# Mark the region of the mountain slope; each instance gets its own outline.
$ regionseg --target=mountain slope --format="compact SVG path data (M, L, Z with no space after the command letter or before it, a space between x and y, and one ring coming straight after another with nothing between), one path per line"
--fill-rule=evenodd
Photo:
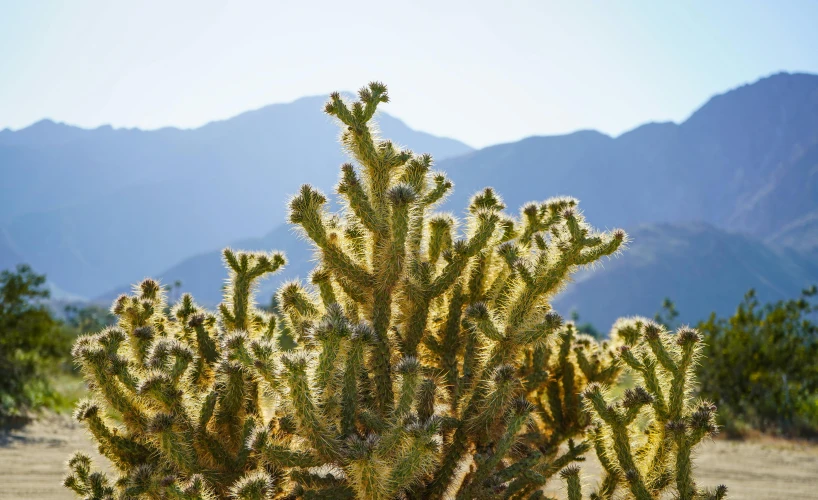
M605 331L617 317L636 314L651 317L660 309L662 300L667 296L674 301L681 315L679 319L684 322L694 322L706 318L712 311L723 315L732 313L746 291L754 287L763 302L795 297L803 289L818 282L818 261L806 258L790 250L772 247L745 235L728 233L703 223L682 223L678 224L657 224L642 226L631 231L632 242L622 254L605 262L599 268L581 271L571 285L555 300L555 307L562 313L578 310L583 321L589 321Z
M818 75L778 74L714 97L681 124L665 123L648 124L614 138L590 130L556 137L534 137L515 143L495 146L441 162L440 167L451 174L459 190L448 206L461 208L470 194L487 185L495 186L511 207L561 193L578 197L591 221L601 226L632 226L645 223L701 220L731 231L742 231L766 240L798 219L818 209Z
M230 247L237 250L262 251L268 252L276 250L284 252L287 258L287 263L284 268L273 276L261 281L256 291L258 299L266 303L283 282L294 279L307 280L312 269L311 255L313 251L310 243L299 236L289 224L281 224L262 237L243 239L232 243ZM222 300L222 287L226 282L228 275L222 259L221 250L214 250L192 256L183 260L155 277L162 283L167 284L173 283L177 280L181 282L181 292L191 293L198 302L211 307ZM113 300L116 296L129 290L130 286L124 285L98 296L96 301L105 302Z
M733 225L750 229L764 237L766 241L805 251L818 251L818 140L814 144L801 147L794 151L789 162L779 164L773 173L770 181L742 204L741 209L729 222Z
M324 190L335 184L338 166L346 159L337 144L338 126L322 113L323 97L309 97L287 104L273 105L192 130L164 129L153 131L102 128L86 130L46 121L16 132L0 131L0 205L0 223L20 255L57 285L70 292L92 296L150 273L157 273L188 256L258 232L258 228L269 227L283 221L286 198L309 178ZM412 130L384 112L378 118L383 131L400 144L444 158L472 150L460 142Z
M3 270L12 268L18 264L25 261L13 246L13 244L5 231L0 228L0 270Z

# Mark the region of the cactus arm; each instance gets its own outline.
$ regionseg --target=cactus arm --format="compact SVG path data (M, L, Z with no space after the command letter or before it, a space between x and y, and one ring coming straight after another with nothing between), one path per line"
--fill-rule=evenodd
M580 470L577 466L569 466L562 470L560 474L562 478L566 481L567 487L567 496L568 500L582 500L582 496L580 480L579 476Z
M383 232L385 229L385 222L373 208L360 180L352 165L349 163L342 165L342 179L338 187L338 192L346 197L347 202L355 215L370 232Z
M458 499L466 499L473 498L476 492L500 463L518 439L518 435L525 424L527 424L534 407L524 399L514 403L506 418L505 432L495 446L494 452L482 459L478 459L477 469L466 487L461 490Z
M232 309L228 317L231 329L236 330L248 330L250 318L249 309L251 305L251 291L254 281L266 274L275 272L286 263L282 253L266 254L262 253L236 252L228 248L223 251L224 259L231 271L230 285L227 290L228 299L232 304Z
M441 347L442 353L440 367L444 374L449 395L449 405L453 415L457 415L460 390L458 360L461 315L463 303L462 287L456 285L449 300L448 309L442 335L442 343Z
M320 456L330 461L336 460L339 456L338 444L330 433L314 402L307 376L305 359L284 357L283 361L286 372L286 379L291 395L293 408L297 417L301 434L307 438Z
M317 268L312 272L310 282L317 287L318 287L323 305L326 308L338 302L336 294L333 288L331 273L322 268Z
M366 331L357 328L355 332L352 334L350 350L345 361L345 368L343 376L342 398L342 420L341 424L343 436L349 436L354 432L355 421L357 412L358 400L358 381L363 367L364 355L364 344L368 336Z
M605 472L605 476L595 494L600 500L608 500L612 499L618 485L621 481L621 473L610 456L605 441L605 436L601 429L598 427L592 431L592 437L594 444L595 453L599 460L602 467Z

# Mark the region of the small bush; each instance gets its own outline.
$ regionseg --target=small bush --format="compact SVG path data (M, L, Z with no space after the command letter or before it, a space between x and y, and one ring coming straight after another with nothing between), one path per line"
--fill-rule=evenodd
M698 370L702 396L712 399L724 410L728 429L741 433L740 420L764 432L774 432L792 436L818 434L818 325L815 321L818 306L814 303L817 291L815 287L804 291L800 298L760 306L754 291L748 292L733 317L719 318L714 315L697 326L704 336L706 363L702 363Z
M0 273L0 419L23 415L27 410L56 401L59 397L52 389L45 377L51 370L56 362L67 359L73 337L60 321L54 317L43 301L49 297L49 292L45 287L45 276L36 274L28 265L19 265L14 271L6 270Z

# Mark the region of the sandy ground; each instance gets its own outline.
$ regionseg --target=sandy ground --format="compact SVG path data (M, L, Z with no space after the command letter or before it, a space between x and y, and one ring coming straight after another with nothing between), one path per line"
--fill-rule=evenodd
M107 469L108 463L96 450L85 430L80 424L66 416L52 415L33 422L20 429L0 431L0 499L74 499L74 495L62 486L63 479L67 472L66 462L74 451L83 450L91 456L95 464L100 464Z
M818 499L818 444L787 441L762 437L747 441L733 441L722 439L703 442L697 452L694 462L696 480L701 486L713 488L724 483L728 488L728 498L734 500L773 500ZM594 492L602 468L592 454L581 464L584 496ZM557 482L551 482L546 492L559 498L565 498L564 486Z
M768 439L741 442L720 440L704 443L696 459L697 477L702 485L713 486L723 483L728 486L730 499L770 500L775 499L818 499L818 445L798 443ZM105 464L80 426L66 417L50 416L16 430L0 432L0 499L72 499L72 495L62 485L66 460L74 450L83 450L90 454L98 464ZM591 492L600 465L590 458L583 468L586 495ZM563 496L561 487L556 485L552 494Z

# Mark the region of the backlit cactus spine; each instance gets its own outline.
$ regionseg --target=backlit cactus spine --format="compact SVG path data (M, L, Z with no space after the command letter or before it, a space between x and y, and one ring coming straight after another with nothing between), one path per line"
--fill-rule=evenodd
M78 340L74 352L94 395L76 410L120 475L114 481L92 470L87 456L74 456L65 484L83 498L236 498L240 499L541 498L547 482L562 471L571 492L580 493L571 465L593 448L605 450L608 445L604 424L588 434L592 419L579 394L594 384L613 385L622 369L619 338L601 343L578 333L550 308L549 300L577 270L617 251L626 240L625 232L596 233L585 222L574 199L560 198L525 205L518 218L505 214L502 200L489 188L472 198L461 231L454 216L432 212L453 186L442 173L431 172L432 158L399 149L378 137L370 124L379 104L388 100L385 86L374 82L359 92L359 101L350 104L334 93L325 110L342 124L342 143L356 165L344 164L337 190L344 208L339 215L327 212L325 196L306 184L290 202L290 218L314 244L318 263L307 284L291 281L278 290L278 310L270 315L253 307L254 282L284 265L282 255L224 251L231 284L216 315L199 308L187 294L169 311L159 284L149 279L114 304L118 326ZM295 349L280 349L282 334L297 341ZM606 482L612 488L622 482L614 473ZM634 457L641 464L650 454Z

